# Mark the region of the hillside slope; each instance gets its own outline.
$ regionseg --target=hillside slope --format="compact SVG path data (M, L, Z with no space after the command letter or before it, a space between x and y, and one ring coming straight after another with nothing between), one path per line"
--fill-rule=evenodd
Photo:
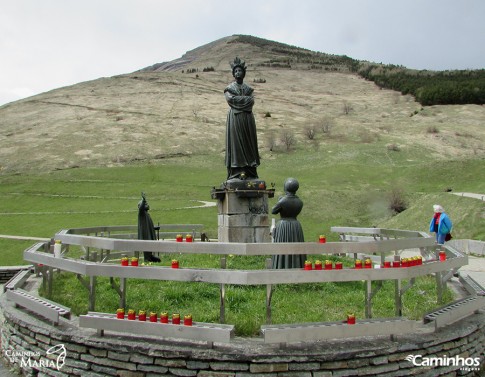
M285 150L284 138L291 135L297 143L292 148L314 148L319 151L332 149L332 145L348 145L350 151L355 143L378 143L380 148L388 146L389 150L419 150L431 159L483 158L485 107L473 105L420 107L413 98L388 90L380 90L376 85L357 76L349 71L350 58L323 54L247 36L230 36L194 49L175 61L157 64L132 73L85 82L54 90L0 107L0 174L33 171L44 171L85 166L108 166L197 154L219 154L223 158L227 107L222 91L232 79L229 63L236 55L246 60L248 67L246 82L255 88L255 111L261 155L263 159L276 149ZM312 127L319 134L311 140L309 133ZM204 67L214 70L204 73Z

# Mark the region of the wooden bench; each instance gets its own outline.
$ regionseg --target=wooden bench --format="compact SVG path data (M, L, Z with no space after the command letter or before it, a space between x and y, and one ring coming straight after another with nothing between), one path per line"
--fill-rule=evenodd
M355 324L350 325L345 322L328 322L293 324L269 325L261 325L261 332L265 343L288 343L312 341L316 341L328 339L339 339L357 337L383 335L394 335L407 334L414 331L418 323L415 321L399 318L357 320Z
M14 302L15 306L19 306L29 310L51 321L56 326L59 322L59 318L64 317L70 320L71 312L70 308L65 307L52 301L34 296L27 292L21 289L11 289L6 291L7 299Z
M20 288L24 285L25 282L31 274L31 267L26 268L28 269L23 269L17 272L4 286L4 291Z
M97 329L100 336L104 335L104 331L107 330L118 332L130 333L133 335L154 335L163 337L188 339L196 341L208 341L212 347L213 342L229 343L234 334L234 325L229 325L197 322L193 322L193 326L175 325L170 323L166 324L156 322L143 321L123 319L117 319L115 314L95 312L88 312L88 314L79 316L79 327Z

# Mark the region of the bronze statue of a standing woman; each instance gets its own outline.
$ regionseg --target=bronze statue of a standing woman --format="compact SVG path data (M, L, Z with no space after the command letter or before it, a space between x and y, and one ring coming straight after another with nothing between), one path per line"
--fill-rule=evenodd
M257 169L260 163L255 120L252 110L254 104L253 89L243 82L246 72L246 66L244 61L236 57L234 61L230 63L235 81L226 87L224 91L226 100L230 108L227 116L226 129L226 152L225 161L227 169L227 180L235 178L244 179L258 178Z
M280 197L278 201L272 210L272 214L280 214L281 219L278 222L273 232L273 238L274 242L304 242L304 234L300 223L297 218L303 207L303 201L295 194L299 187L299 182L294 178L288 178L284 184L285 196ZM306 259L306 255L272 255L272 269L298 268L303 268Z

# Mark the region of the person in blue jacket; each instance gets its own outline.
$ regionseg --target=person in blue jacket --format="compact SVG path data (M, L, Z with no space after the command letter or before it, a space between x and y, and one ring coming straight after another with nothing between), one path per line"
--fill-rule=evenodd
M448 215L444 211L443 206L436 204L433 205L434 215L430 223L430 232L436 233L436 240L438 244L443 244L451 238L452 222Z

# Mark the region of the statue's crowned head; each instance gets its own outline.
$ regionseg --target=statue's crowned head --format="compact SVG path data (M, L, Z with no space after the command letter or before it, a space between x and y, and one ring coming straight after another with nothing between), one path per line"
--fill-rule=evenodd
M244 72L245 75L246 71L246 64L244 60L242 60L238 57L236 57L233 62L230 62L230 64L232 71L233 76L234 76L234 72L237 67L241 68Z

